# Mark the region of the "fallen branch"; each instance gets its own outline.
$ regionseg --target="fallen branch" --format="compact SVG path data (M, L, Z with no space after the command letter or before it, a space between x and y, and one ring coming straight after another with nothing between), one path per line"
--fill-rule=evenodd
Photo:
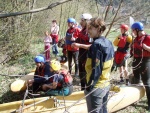
M36 9L30 10L31 11L19 12L10 13L6 14L8 13L2 14L0 14L0 18L4 18L8 17L21 15L26 14L34 13L42 11L49 9L53 9L52 8L57 6L66 2L73 1L71 0L64 0L54 3L50 4L49 6Z

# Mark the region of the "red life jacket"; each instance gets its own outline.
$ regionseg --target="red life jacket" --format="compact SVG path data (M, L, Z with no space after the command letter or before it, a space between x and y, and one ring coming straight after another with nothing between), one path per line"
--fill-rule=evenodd
M125 57L127 53L119 52L121 51L116 51L115 53L114 60L116 64L116 65L120 66L119 65L123 64L124 60L125 62Z
M40 71L40 69L37 69L38 75L44 77L44 76L45 64Z
M144 49L143 48L142 45L143 47L143 42L146 38L148 35L145 35L143 36L139 39L135 38L132 46L131 49L132 52L130 53L132 53L134 57L143 57L141 56L146 57L150 57L150 52L149 52ZM142 52L143 49L143 53Z
M62 69L60 73L63 77L63 83L57 83L57 87L62 88L63 87L72 85L73 79L69 72L65 69Z
M52 34L49 35L51 36L54 41L55 39L55 43L58 43L59 38L58 35Z
M79 37L76 42L82 44L90 44L89 41L88 33L87 33L86 29L82 29L80 32L78 37Z
M126 44L127 36L118 37L120 38L118 45L118 47L123 48L124 48Z
M69 51L78 51L79 49L80 48L71 47L71 44L76 41L70 41L70 39L72 36L77 39L80 31L77 27L73 28L69 28L67 31L66 36L66 49Z

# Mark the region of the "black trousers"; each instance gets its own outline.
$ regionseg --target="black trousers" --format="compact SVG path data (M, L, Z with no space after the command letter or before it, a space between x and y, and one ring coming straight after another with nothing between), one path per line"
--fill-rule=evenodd
M81 90L84 90L86 85L86 75L85 66L86 58L84 59L79 59L79 74L81 86Z
M134 58L132 66L137 68L133 68L133 72L134 76L133 83L136 84L140 82L141 79L144 85L145 85L146 93L148 101L148 105L150 108L150 58L143 58L142 62L140 64L141 58Z
M78 75L79 71L78 61L79 51L67 51L68 62L69 70L70 74L72 71L72 69L73 65L75 65L75 75ZM74 60L74 64L73 63L72 65L72 58Z

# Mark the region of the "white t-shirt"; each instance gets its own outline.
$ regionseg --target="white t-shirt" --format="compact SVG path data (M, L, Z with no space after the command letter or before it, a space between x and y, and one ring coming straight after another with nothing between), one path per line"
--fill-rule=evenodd
M50 42L52 42L52 38L50 36L46 36L44 39L45 46L46 45L50 45Z
M55 26L51 26L51 34L56 35L58 35L59 30L59 26L57 25Z

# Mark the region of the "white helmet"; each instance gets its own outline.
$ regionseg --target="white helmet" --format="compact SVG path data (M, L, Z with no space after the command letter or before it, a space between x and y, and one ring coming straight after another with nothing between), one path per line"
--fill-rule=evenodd
M83 19L90 20L92 17L92 15L87 13L85 13L81 15L81 19Z

